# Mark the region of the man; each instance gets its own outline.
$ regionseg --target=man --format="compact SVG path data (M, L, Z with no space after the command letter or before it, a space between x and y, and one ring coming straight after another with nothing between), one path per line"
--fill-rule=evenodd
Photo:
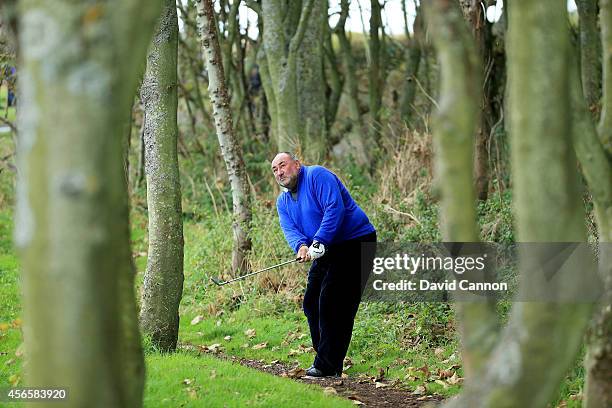
M335 174L320 166L303 166L292 153L283 152L276 155L271 166L276 180L286 191L280 194L277 200L277 208L281 226L287 241L301 262L314 261L309 271L307 286L304 296L303 309L309 324L313 347L317 354L313 364L305 373L311 377L341 376L343 364L351 338L354 320L368 276L371 271L375 251L376 231L361 208L356 204L345 187Z

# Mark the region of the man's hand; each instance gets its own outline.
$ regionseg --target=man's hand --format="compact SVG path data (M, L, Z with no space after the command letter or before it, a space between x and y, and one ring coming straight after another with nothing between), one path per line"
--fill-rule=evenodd
M305 262L310 261L310 257L308 254L309 247L307 245L303 244L299 249L297 254L297 258L300 260L298 262L302 263Z
M310 259L315 260L321 257L325 254L326 249L324 245L318 241L314 241L310 247L308 249L308 253L307 253L310 258Z

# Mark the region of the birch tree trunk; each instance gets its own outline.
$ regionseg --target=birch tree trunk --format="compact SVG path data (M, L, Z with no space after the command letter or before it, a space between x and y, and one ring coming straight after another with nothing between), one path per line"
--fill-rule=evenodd
M149 49L146 70L141 88L141 98L145 111L143 129L149 222L149 248L141 303L140 322L143 332L151 337L152 343L163 351L175 350L178 337L179 321L179 304L182 297L183 281L183 240L180 179L177 150L177 107L178 103L177 86L178 24L175 0L164 0L164 9Z
M200 37L205 57L209 80L209 93L213 109L213 113L218 139L229 177L233 202L233 222L234 246L232 260L232 268L234 273L247 272L247 254L251 247L251 240L249 236L250 223L252 216L249 189L246 170L240 145L236 139L234 132L230 102L224 76L222 57L219 44L212 0L197 0L197 19Z
M560 85L568 83L568 45L566 3L562 0L539 1L515 0L510 3L508 42L509 96L516 221L519 242L586 242L584 215L570 135L571 126L568 88ZM592 308L588 302L567 303L562 300L564 296L572 297L590 283L590 278L570 269L556 271L557 285L542 286L533 272L539 271L547 256L532 246L519 252L520 281L519 294L526 301L515 303L508 323L484 370L473 381L468 381L461 396L446 405L456 407L544 407L550 402L578 351ZM539 292L546 288L559 297L552 301L537 301Z
M441 79L439 108L434 125L434 138L436 154L436 178L441 190L440 216L443 240L447 242L479 242L475 205L475 194L472 171L474 136L479 116L480 63L471 37L460 10L454 3L437 0L425 4L428 22L440 62ZM465 296L457 301L457 314L461 336L463 365L469 381L483 366L495 344L499 324L494 300L484 301Z
M64 407L141 407L144 379L144 364L138 328L128 221L127 190L124 181L122 154L125 121L129 114L146 50L161 5L160 1L113 0L78 3L66 0L25 0L20 3L20 91L17 199L15 241L22 263L24 303L24 335L26 346L28 385L68 387L70 396Z

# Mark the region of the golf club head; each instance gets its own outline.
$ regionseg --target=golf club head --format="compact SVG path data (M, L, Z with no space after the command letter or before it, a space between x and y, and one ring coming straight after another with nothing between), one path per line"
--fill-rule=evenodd
M211 276L211 281L217 285L218 286L222 286L223 284L218 278L212 277Z

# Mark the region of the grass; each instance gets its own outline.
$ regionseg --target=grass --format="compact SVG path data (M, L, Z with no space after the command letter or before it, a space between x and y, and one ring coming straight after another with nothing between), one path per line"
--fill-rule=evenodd
M205 355L199 357L186 353L180 352L170 355L149 354L146 359L148 373L144 403L145 407L221 407L234 406L273 407L289 406L312 407L350 407L355 406L349 401L333 396L325 396L320 387L302 384L297 382L267 374L263 374L242 366L222 361L214 357Z

